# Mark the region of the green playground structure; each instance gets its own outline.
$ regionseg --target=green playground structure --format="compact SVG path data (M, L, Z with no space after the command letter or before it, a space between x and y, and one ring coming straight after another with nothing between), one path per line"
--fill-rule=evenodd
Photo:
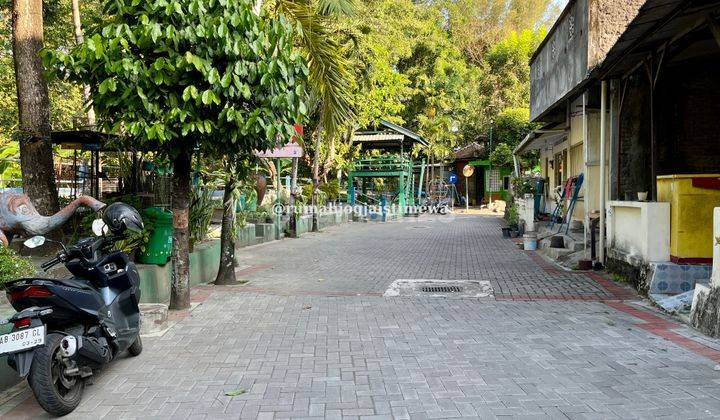
M353 143L361 144L364 151L380 151L377 155L361 157L353 161L352 168L348 175L348 203L352 205L359 204L391 207L396 206L399 216L405 215L407 206L414 206L420 203L425 174L425 160L415 161L410 156L414 145L418 144L423 147L427 147L428 143L421 137L408 129L386 121L381 121L376 129L357 132L353 138Z

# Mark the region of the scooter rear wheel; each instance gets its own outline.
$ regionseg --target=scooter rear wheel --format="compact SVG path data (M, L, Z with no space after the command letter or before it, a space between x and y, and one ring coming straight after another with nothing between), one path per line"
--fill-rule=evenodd
M84 389L84 380L78 376L66 376L64 372L66 368L59 350L61 341L63 337L61 334L47 334L45 345L36 349L28 378L28 382L40 406L49 413L56 416L63 416L73 411L80 403Z

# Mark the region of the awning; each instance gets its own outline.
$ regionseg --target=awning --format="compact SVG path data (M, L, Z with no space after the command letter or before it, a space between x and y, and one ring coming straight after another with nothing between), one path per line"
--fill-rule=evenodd
M551 129L539 129L530 132L513 151L513 155L521 155L533 150L542 150L553 146L565 140L569 130Z
M93 151L111 151L130 150L126 148L122 148L122 137L113 134L109 134L88 130L72 130L68 131L55 131L51 133L51 140L53 144L60 145L62 149Z

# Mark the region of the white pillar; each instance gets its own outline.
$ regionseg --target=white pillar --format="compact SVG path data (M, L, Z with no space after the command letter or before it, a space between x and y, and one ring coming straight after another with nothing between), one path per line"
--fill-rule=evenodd
M583 93L582 116L583 149L584 169L584 184L583 188L585 192L590 191L587 187L590 180L588 161L589 161L588 154L588 132L587 109L587 92ZM588 258L588 233L591 228L590 223L589 200L586 193L583 193L584 219L584 242L583 240L584 248L584 254L585 258Z
M713 264L711 282L711 287L720 287L720 207L714 209L714 217L713 240Z
M604 79L601 83L600 130L600 141L599 145L600 149L600 179L599 206L600 210L599 231L599 260L603 265L605 262L605 220L606 204L605 200L606 182L605 176L606 168L605 148L606 144L606 121L607 99L607 83Z

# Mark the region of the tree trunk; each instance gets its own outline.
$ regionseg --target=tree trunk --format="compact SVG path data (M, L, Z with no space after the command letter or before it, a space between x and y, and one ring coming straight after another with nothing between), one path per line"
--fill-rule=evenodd
M20 157L24 191L31 199L38 211L44 215L53 214L59 210L59 205L53 163L48 89L46 81L43 76L43 67L39 53L43 46L43 27L42 0L13 0L13 51L19 114L19 137Z
M293 158L292 161L291 187L290 204L295 206L297 195L297 178L299 162L299 158Z
M298 164L299 158L292 158L292 166L291 183L289 203L290 204L289 225L289 229L293 237L298 237L297 232L297 213L295 207L296 203L297 191L297 180Z
M274 164L274 160L272 159L259 159L262 163L267 169L269 173L271 182L269 184L274 187L277 183L276 175L277 177L280 174L276 174L276 168Z
M171 293L170 309L186 309L190 307L189 270L189 214L191 171L191 156L189 151L185 150L177 155L173 162L172 193L173 230L172 263L173 263Z
M322 169L322 177L325 183L327 182L327 178L330 171L331 166L335 159L335 152L336 148L335 141L335 136L330 141L328 149L328 153L324 162Z
M79 4L79 0L72 0L72 12L76 43L79 45L84 42L84 37L82 29L80 9ZM94 110L91 103L91 99L90 86L86 84L83 87L83 98L88 108L87 113L87 119L88 127L94 130L96 125L96 118Z
M319 172L320 150L322 139L322 127L319 127L317 131L313 160L313 173L312 171L313 179L312 204L313 209L312 232L319 232L317 209L318 203L319 179Z
M234 174L230 174L226 183L224 191L223 204L223 210L221 236L221 253L219 270L215 282L216 285L226 285L237 283L235 272L235 247L236 243L235 232L235 225L236 221L235 212L235 202L233 193L236 187L236 180Z

